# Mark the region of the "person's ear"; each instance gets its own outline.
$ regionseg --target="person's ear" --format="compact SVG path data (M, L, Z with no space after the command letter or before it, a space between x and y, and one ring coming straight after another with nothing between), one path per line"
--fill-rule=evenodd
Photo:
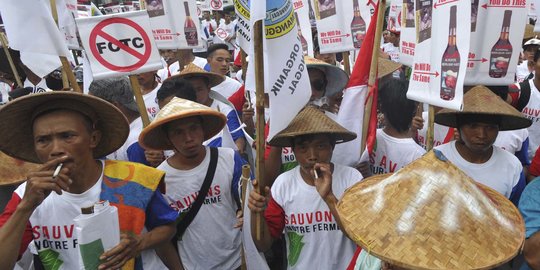
M95 130L91 132L90 141L90 148L92 148L92 149L96 148L101 140L102 136L102 135L101 131L97 130Z

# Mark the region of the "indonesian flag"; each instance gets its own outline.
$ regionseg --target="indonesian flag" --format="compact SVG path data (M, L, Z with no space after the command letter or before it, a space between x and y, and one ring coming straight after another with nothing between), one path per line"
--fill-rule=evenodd
M332 162L339 164L350 166L355 166L359 164L363 149L361 149L361 141L363 125L364 109L369 96L373 96L373 100L368 131L366 147L371 154L375 140L375 135L377 124L377 83L374 85L368 85L369 76L375 36L378 10L378 4L373 15L365 38L356 61L347 87L344 91L342 103L338 113L337 122L349 130L356 133L357 137L355 140L336 145L333 157Z

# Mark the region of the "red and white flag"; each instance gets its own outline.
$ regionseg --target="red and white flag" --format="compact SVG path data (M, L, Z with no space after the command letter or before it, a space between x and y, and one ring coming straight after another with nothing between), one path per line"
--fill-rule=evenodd
M370 85L368 83L375 36L378 10L378 4L372 17L368 30L356 62L352 71L348 85L344 92L342 103L337 118L337 122L348 130L357 134L357 138L355 140L336 145L332 161L338 164L351 166L355 166L359 164L363 149L361 149L361 141L363 125L364 109L368 100L369 95L373 95L371 113L366 146L369 152L372 151L375 141L377 118L377 91L378 93L377 83Z

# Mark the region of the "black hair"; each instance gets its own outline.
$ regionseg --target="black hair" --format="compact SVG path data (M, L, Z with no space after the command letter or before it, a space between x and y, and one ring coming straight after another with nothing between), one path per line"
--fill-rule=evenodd
M26 87L24 88L17 88L13 90L8 93L9 99L10 101L15 99L21 97L25 96L31 93L32 93L33 89L32 87Z
M207 58L211 58L215 52L216 51L222 49L228 52L229 52L228 45L223 43L217 43L209 46L207 50Z
M540 57L540 48L538 49L537 49L534 55L534 62L537 62Z
M405 132L409 129L417 108L417 102L407 99L406 95L409 84L407 80L391 78L382 83L380 87L379 86L378 100L381 112L383 113L388 124L394 128L399 132Z
M161 86L157 93L157 100L163 100L169 97L173 96L196 102L196 93L191 83L184 79L177 77L172 77L165 80Z

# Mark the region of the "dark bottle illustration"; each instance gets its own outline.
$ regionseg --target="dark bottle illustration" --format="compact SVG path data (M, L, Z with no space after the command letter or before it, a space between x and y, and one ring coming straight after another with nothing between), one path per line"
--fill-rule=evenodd
M490 58L489 76L493 78L498 78L505 77L507 73L512 53L512 46L509 40L509 31L511 19L512 11L510 10L505 10L504 14L503 23L500 36L498 40L492 48Z
M294 13L295 17L297 26L298 37L300 40L304 55L307 55L308 53L308 45L307 41L304 37L302 33L300 24L299 20L298 15L295 11Z
M196 26L190 14L189 5L187 1L184 1L184 5L186 16L184 27L185 36L188 46L197 46L198 44L198 35Z
M457 6L452 6L450 9L450 18L449 27L448 44L446 49L442 56L441 65L441 83L440 98L444 100L450 100L454 99L458 76L460 63L460 57L458 49L456 43L456 16Z
M353 6L354 14L353 19L351 23L351 29L354 48L360 49L358 48L360 48L365 37L366 31L366 25L364 20L361 16L359 7L358 0L353 0Z

